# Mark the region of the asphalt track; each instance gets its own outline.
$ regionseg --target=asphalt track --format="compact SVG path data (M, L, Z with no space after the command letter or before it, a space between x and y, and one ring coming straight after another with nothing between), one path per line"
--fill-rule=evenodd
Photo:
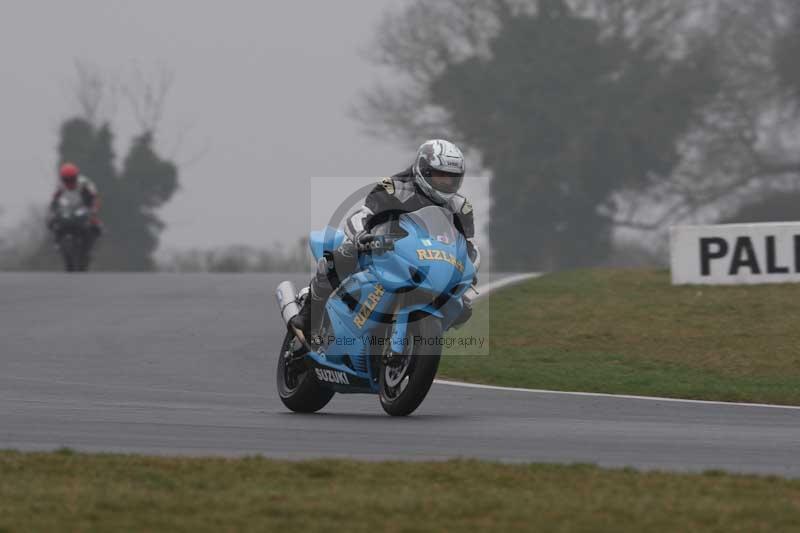
M260 454L282 458L339 457L412 460L469 457L508 461L589 462L602 465L681 470L719 469L800 477L800 409L790 409L480 389L437 383L416 415L401 420L385 416L374 396L337 396L320 415L296 415L285 411L274 389L274 365L283 331L272 294L280 275L99 274L79 275L0 273L0 448L43 450L66 446L81 450L167 454Z

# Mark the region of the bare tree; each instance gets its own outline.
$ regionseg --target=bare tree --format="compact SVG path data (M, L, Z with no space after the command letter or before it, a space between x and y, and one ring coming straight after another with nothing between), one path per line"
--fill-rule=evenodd
M161 64L152 75L148 75L139 67L135 66L130 80L122 86L122 91L131 107L135 119L141 131L154 134L162 120L165 112L167 97L173 85L175 77L174 71Z
M712 32L718 51L718 68L723 82L718 95L705 110L700 124L682 142L682 162L671 176L666 177L643 196L640 191L622 191L612 199L608 210L615 212L618 226L649 231L658 230L675 222L714 220L738 208L743 204L775 191L794 189L800 184L800 145L797 140L798 124L794 96L781 88L773 62L773 51L776 38L784 32L791 13L791 5L783 0L763 0L747 3L730 0L715 0L704 5L705 11L687 13L703 23L692 26L686 18L682 23L685 34Z
M446 111L431 104L429 89L431 83L448 66L473 57L489 57L489 40L501 29L503 22L522 12L535 12L549 0L502 0L495 2L476 0L415 0L403 9L386 13L365 56L372 62L391 71L391 80L364 92L350 113L370 134L405 140L418 139L420 135L434 131L452 133ZM663 31L674 39L678 35L666 33L667 27L673 32L676 21L686 16L689 7L697 4L692 0L669 0L670 9L665 8L665 0L574 0L570 3L578 12L606 21L610 34L632 37L639 34L639 29L646 26L655 32Z
M621 36L636 46L644 44L678 59L696 47L711 46L715 50L721 85L718 95L705 108L697 126L685 136L680 147L681 161L670 176L653 176L650 190L619 190L599 209L613 218L619 227L645 231L660 230L677 221L716 219L752 199L772 191L796 188L800 182L800 146L798 142L797 97L780 87L773 63L773 46L798 9L795 0L775 0L568 0L568 4L579 14L602 22L608 37ZM405 8L387 15L378 31L369 58L394 73L391 83L381 84L364 94L353 114L370 133L406 140L434 132L453 133L447 110L431 105L430 84L448 65L488 53L487 44L506 20L522 11L533 12L556 4L550 0L508 0L489 3L476 0L416 0Z
M96 125L110 119L116 112L119 94L119 85L113 77L99 68L83 60L75 60L75 67L77 76L73 91L74 97L79 109L79 115L90 123Z
M152 73L146 72L138 65L134 65L130 74L123 78L83 60L75 60L76 80L72 91L79 110L79 116L95 126L112 118L117 112L120 96L127 101L135 121L142 132L155 133L165 114L167 98L175 79L174 70L163 65L156 67Z
M429 90L430 84L448 65L476 55L488 55L487 41L499 28L498 7L479 0L439 0L435 2L416 0L403 11L389 12L379 26L376 37L365 55L370 61L391 71L391 81L377 85L370 91L362 93L360 101L351 111L351 115L362 124L367 133L384 137L395 138L411 143L423 132L430 136L433 131L443 136L451 133L446 111L440 107L432 105ZM447 25L440 25L436 21L447 20Z

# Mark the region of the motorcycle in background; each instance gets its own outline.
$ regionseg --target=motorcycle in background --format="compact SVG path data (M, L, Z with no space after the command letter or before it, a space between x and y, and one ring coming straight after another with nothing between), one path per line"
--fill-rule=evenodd
M88 270L90 262L90 250L93 240L91 232L96 231L91 224L91 215L89 209L81 203L73 201L65 197L61 197L48 224L55 236L57 247L63 260L65 272L84 272Z

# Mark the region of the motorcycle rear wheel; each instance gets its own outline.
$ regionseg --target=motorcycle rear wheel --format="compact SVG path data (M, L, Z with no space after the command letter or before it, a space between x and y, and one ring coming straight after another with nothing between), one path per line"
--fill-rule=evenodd
M396 361L393 366L383 365L380 371L380 403L385 412L392 416L407 416L416 410L425 398L435 378L440 360L442 348L441 338L443 333L440 318L428 315L409 324L408 341L418 337L432 342L417 344L413 342L407 342L409 353L401 355L394 355L392 359Z
M334 395L334 391L323 387L317 380L309 368L304 366L302 361L293 362L287 355L292 354L295 337L290 331L286 333L278 359L276 377L278 393L283 404L292 411L300 413L312 413L320 410L329 402Z

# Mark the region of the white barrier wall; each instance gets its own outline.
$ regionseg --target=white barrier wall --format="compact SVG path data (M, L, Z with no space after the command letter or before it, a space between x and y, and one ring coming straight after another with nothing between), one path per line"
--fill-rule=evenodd
M747 284L800 282L800 222L786 223L734 224L701 226L679 226L670 228L671 271L673 284Z

